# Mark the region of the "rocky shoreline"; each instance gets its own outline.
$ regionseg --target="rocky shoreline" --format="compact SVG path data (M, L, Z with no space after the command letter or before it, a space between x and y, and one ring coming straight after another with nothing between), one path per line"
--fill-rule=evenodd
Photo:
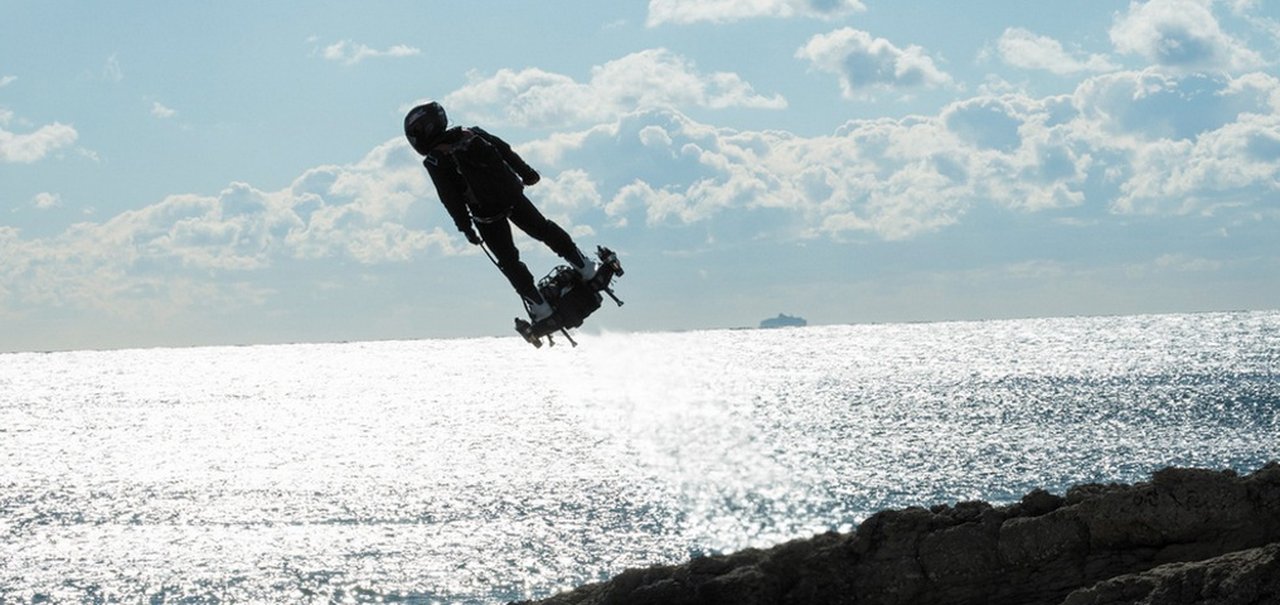
M1244 477L1232 471L1168 468L1154 473L1150 481L1132 485L1094 484L1074 486L1062 497L1036 489L1014 504L998 507L980 501L876 513L850 534L828 533L762 550L750 549L728 555L700 558L681 565L626 570L611 580L526 604L559 605L758 605L770 604L985 605L1255 604L1280 603L1280 463L1273 462Z

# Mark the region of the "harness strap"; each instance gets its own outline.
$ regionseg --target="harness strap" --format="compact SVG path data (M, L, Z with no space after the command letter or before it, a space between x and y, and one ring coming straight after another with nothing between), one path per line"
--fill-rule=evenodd
M488 224L508 219L513 209L509 207L508 208L492 216L486 217L473 216L473 220L478 223L484 224Z

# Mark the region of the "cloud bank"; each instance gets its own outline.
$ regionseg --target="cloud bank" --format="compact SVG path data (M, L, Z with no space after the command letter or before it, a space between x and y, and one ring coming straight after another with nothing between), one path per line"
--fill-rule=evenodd
M806 138L782 132L738 131L701 124L674 110L632 113L609 124L527 145L536 161L573 170L575 207L594 207L603 222L661 227L715 222L728 214L760 217L759 231L773 238L810 237L908 239L955 225L977 206L1022 213L1040 212L1098 220L1129 214L1187 215L1237 212L1245 221L1277 212L1273 205L1280 179L1280 79L1258 73L1243 77L1177 76L1153 71L1110 73L1084 81L1073 94L1038 98L1023 94L983 95L951 103L935 116L850 121L831 136Z
M449 237L438 225L415 224L409 210L434 194L415 155L398 140L377 147L358 163L309 169L284 190L264 191L245 183L233 183L215 195L176 194L136 210L127 211L100 223L77 223L56 237L25 239L17 229L0 226L0 311L5 305L93 309L110 313L144 313L154 305L173 310L217 302L250 304L264 294L244 292L245 282L239 278L289 263L338 259L364 265L404 262L430 249L439 254L456 254L465 243ZM57 204L53 194L41 194L33 203L48 206Z

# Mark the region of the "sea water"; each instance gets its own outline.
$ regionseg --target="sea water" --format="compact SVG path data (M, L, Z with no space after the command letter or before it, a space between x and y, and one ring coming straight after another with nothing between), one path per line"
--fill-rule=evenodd
M1169 464L1250 471L1280 456L1280 312L1235 313L582 335L581 346L536 350L517 338L108 351L0 355L0 602L351 602L492 603L541 596L633 567L776 543L830 530L848 531L876 510L978 499L1009 503L1036 486L1060 493L1075 482L1134 482Z

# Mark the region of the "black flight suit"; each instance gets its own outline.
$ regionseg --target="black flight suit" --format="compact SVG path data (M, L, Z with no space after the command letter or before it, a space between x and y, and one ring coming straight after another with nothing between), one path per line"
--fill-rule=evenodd
M577 267L583 258L571 238L560 226L544 217L523 193L523 187L539 181L539 174L520 158L505 141L477 127L465 128L455 127L448 130L425 157L423 162L432 179L440 199L460 231L472 234L472 221L497 260L500 269L520 295L531 303L542 302L531 273L519 257L519 252L514 244L510 224L514 224L533 238L546 244L552 251Z

